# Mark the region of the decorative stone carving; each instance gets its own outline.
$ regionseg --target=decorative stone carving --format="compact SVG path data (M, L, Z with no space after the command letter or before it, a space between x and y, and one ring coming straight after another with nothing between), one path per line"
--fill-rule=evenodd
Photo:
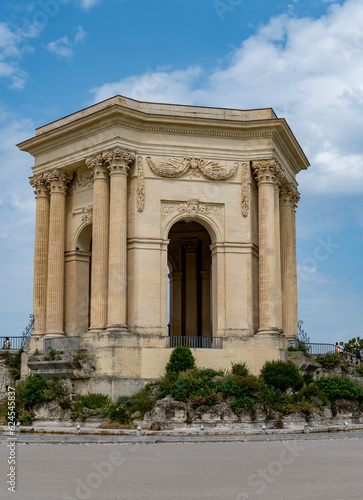
M137 161L137 206L138 212L143 212L145 205L145 186L144 173L143 158L140 156L138 156Z
M189 239L181 239L181 242L185 253L197 253L199 244L199 242L198 238L193 238Z
M249 212L250 199L249 186L249 167L248 163L244 163L242 164L241 187L242 195L241 206L241 210L243 217L247 217Z
M218 220L219 223L223 224L223 210L221 205L200 202L198 199L191 199L185 202L162 202L161 215L162 222L166 219L172 214L176 212L181 214L185 214L185 219L188 220L196 218L198 214L202 214L207 215L213 217Z
M271 183L279 185L282 179L282 169L278 163L274 158L269 160L255 161L252 164L257 183Z
M211 160L207 160L199 158L190 157L178 158L174 157L156 164L149 156L146 159L151 170L157 175L163 177L176 178L188 173L189 169L192 177L199 177L201 173L210 180L224 180L232 177L237 170L239 165L235 163L231 166L221 166L218 162Z
M108 171L105 165L104 166L104 161L102 156L102 152L92 156L86 159L86 163L88 167L88 168L92 169L93 173L93 177L94 179L103 178L107 178L108 176Z
M282 204L286 204L290 205L295 208L297 207L297 204L300 198L300 194L295 186L290 184L289 186L283 186L280 190L280 203Z
M93 208L91 207L84 207L82 213L82 221L83 223L92 224L93 220Z
M45 174L41 173L29 178L29 182L31 186L35 189L35 193L37 197L42 196L49 196L49 190L46 177Z
M65 194L66 192L68 183L72 180L73 174L68 174L60 170L55 169L51 171L44 174L46 182L48 186L51 193L58 193Z
M91 186L93 179L93 172L89 172L84 169L78 169L75 175L75 182L77 187L87 187Z
M110 173L120 172L127 175L129 166L135 158L135 154L119 147L113 149L102 153L102 158Z

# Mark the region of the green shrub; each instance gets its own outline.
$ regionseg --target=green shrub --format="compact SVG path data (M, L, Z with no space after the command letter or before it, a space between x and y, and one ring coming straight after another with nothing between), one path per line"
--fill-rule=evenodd
M334 401L338 399L358 400L359 402L363 402L363 387L358 383L348 378L342 378L338 376L334 376L330 377L323 377L313 382L327 397L330 401Z
M302 388L304 384L304 379L299 373L298 368L292 362L274 361L268 361L263 365L261 372L261 376L267 385L284 392L290 388L296 391Z
M86 358L86 351L82 349L80 349L72 356L74 361L77 361L82 360Z
M358 375L359 375L363 376L363 365L359 366L356 366L355 369Z
M240 386L246 394L253 394L259 391L260 386L260 382L258 378L252 375L248 375L244 376L236 376L235 379L236 381Z
M243 396L233 400L230 405L231 409L235 412L236 412L241 409L245 409L251 412L254 412L256 408L256 404L254 400L248 396L247 395L243 395Z
M304 388L299 391L299 397L301 400L306 399L304 400L311 401L316 406L326 406L328 403L328 399L324 392L320 390L318 386L312 383L311 384Z
M221 392L222 392L225 397L232 396L236 397L237 398L242 397L246 392L243 386L240 385L236 379L237 377L230 376L221 382L219 387Z
M172 373L179 374L179 373L195 367L195 359L189 347L184 346L180 346L175 348L171 354L170 359L166 366L166 373Z
M152 396L152 392L151 390L152 386L146 385L145 387L131 397L131 403L128 407L129 414L132 415L135 411L140 411L142 419L144 417L145 413L151 411L154 404L154 400Z
M232 373L233 375L246 376L249 374L248 367L247 369L246 363L235 363L237 364L232 363Z
M117 405L111 405L109 409L108 416L110 420L118 422L122 424L126 424L130 422L130 416L126 408L121 405L115 404Z
M348 361L344 361L346 362L342 363L341 368L342 371L347 372L348 372L350 366Z
M99 409L104 408L110 405L111 401L109 397L102 394L96 393L89 393L85 395L80 395L76 396L81 403L84 408L93 409Z
M49 384L48 380L40 377L36 375L27 377L27 378L17 386L16 391L20 400L23 402L26 408L32 408L35 404L50 400L49 399L49 394L46 392L49 388Z
M173 380L170 384L169 392L173 399L180 401L188 401L199 396L203 397L208 405L212 406L216 403L217 397L217 389L220 385L216 382L212 382L212 378L215 376L215 372L211 370L202 370L194 368L186 371L179 374L179 377Z
M322 365L325 369L330 370L331 370L335 368L340 364L341 360L341 355L336 353L327 353L327 354L319 356L316 359L317 362Z
M19 380L20 378L21 364L21 358L23 350L21 349L15 354L13 354L7 351L1 352L0 355L3 360L4 360L5 364L8 368L11 375L14 380Z

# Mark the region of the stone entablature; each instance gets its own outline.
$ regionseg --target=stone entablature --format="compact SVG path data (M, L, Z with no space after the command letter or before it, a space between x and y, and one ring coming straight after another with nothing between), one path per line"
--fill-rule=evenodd
M152 378L161 373L169 353L165 351L169 308L170 335L195 335L224 337L223 354L218 365L218 354L211 355L219 368L233 361L246 361L255 372L267 356L279 358L286 338L297 337L295 210L299 197L295 175L309 165L285 121L276 117L271 109L246 111L141 103L118 96L39 129L34 137L18 146L36 157L31 180L36 196L36 222L34 272L34 337L81 335L83 345L96 350L95 356L98 366L94 376L119 379ZM167 270L169 266L170 302L168 306ZM262 359L258 351L266 347Z

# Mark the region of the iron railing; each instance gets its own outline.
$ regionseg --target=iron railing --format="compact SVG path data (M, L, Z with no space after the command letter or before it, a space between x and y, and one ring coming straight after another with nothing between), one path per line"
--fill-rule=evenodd
M314 355L322 355L335 352L335 344L311 343L307 343L297 339L289 340L289 347L304 350L308 353Z
M20 350L22 346L22 337L18 336L19 337L0 337L0 349L2 349L4 345L5 339L9 339L10 345L10 350Z
M324 355L330 353L335 353L335 346L334 344L316 343L310 343L310 349L307 351L311 354L316 355Z
M196 348L201 349L222 349L222 337L209 337L187 336L169 336L168 341L167 348L173 348L181 346L185 346L194 349Z

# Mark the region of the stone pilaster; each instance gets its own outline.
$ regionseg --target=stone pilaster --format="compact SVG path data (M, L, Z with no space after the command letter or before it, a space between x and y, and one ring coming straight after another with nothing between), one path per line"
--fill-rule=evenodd
M47 300L46 325L46 332L49 336L64 335L63 326L64 320L63 316L64 310L64 261L65 239L65 198L67 186L73 176L59 170L54 170L45 174L45 176L50 193L49 238L48 261Z
M48 250L49 236L49 191L44 174L38 174L29 179L31 186L35 189L36 201L35 243L34 248L34 270L33 293L33 312L34 318L33 335L43 335L46 330L46 311L47 289Z
M259 229L259 333L277 333L279 330L279 302L277 271L278 273L278 263L276 230L277 220L275 212L276 205L275 196L275 189L279 184L282 176L281 169L275 160L266 160L253 162L253 167L258 185Z
M297 283L296 258L295 209L300 196L294 185L290 184L289 186L285 186L281 189L280 198L281 236L281 262L282 286L283 308L283 329L285 334L288 339L293 339L298 337Z
M93 172L93 213L92 236L92 257L91 286L90 331L101 331L106 327L107 319L108 279L108 254L109 232L109 175L101 154L98 154L86 160L87 165Z
M127 329L127 178L129 167L136 156L132 153L118 147L103 153L103 158L109 171L110 179L110 215L109 238L109 261L108 284L108 314L107 329Z
M186 295L185 306L186 310L185 315L185 332L186 336L198 336L198 307L197 284L197 263L198 239L196 238L186 240L182 239L182 243L185 254L186 267L185 270L185 290Z

